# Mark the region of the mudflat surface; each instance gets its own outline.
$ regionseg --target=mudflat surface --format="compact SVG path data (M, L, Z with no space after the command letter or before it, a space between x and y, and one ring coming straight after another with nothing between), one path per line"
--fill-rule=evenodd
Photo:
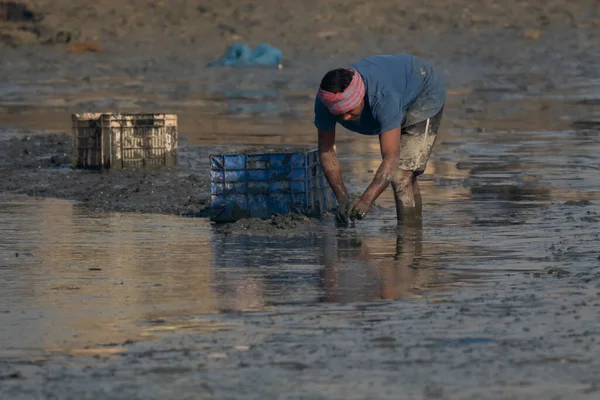
M3 176L0 191L25 195L71 199L85 204L93 210L162 213L180 215L194 215L203 209L207 201L208 187L205 171L199 168L145 171L98 171L74 169L72 165L73 152L71 134L30 135L26 134L3 141L3 148L0 152L0 166ZM202 165L199 154L193 154L194 161ZM184 146L181 157L185 163L186 152Z
M25 1L26 9L0 2L0 347L0 398L121 399L271 398L304 399L404 398L409 399L597 399L600 386L597 376L600 326L599 227L600 82L598 78L599 2L463 1L390 2L185 1L73 2L61 1ZM329 215L321 221L287 216L215 226L200 216L208 195L208 155L214 152L314 147L316 139L311 120L314 92L323 73L369 54L407 51L426 58L444 71L449 93L440 135L421 185L425 203L424 219L419 226L396 226L393 196L384 192L367 219L346 228L336 227ZM179 128L178 167L168 171L83 171L71 169L70 112L150 111L178 113ZM337 146L348 187L357 194L369 183L380 159L377 142L340 130ZM252 45L265 41L283 50L284 68L206 68L236 40Z

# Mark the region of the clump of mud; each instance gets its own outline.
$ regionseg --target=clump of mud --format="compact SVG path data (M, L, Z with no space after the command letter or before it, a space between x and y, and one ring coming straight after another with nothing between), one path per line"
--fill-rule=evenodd
M232 223L219 223L215 224L215 231L222 234L249 234L259 232L266 235L275 234L279 235L293 233L306 233L316 228L319 221L299 214L288 214L284 215L274 215L272 218L264 220L256 218L250 218L242 219Z
M219 149L213 154L269 154L278 153L285 154L300 153L304 153L313 150L315 148L301 147L264 147L259 147L232 148L224 149Z

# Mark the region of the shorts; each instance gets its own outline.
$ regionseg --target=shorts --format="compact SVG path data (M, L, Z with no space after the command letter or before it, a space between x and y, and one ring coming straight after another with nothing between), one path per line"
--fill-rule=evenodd
M444 106L443 105L439 112L433 116L423 121L401 129L401 144L399 164L399 168L403 170L421 172L425 170L426 166L434 145L442 118Z

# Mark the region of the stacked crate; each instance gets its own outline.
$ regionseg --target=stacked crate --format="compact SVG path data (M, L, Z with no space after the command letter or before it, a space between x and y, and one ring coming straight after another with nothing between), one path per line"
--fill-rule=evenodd
M130 169L171 167L177 165L177 117L173 114L135 114L83 113L72 115L73 154L73 163L75 168L97 169Z

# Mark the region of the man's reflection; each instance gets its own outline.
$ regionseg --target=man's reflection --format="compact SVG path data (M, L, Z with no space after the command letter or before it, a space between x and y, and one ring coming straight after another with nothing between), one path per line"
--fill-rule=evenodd
M343 230L334 238L329 238L330 242L326 244L321 277L324 293L321 302L340 302L369 301L381 299L395 299L415 296L419 290L431 284L435 277L435 269L430 265L424 265L422 258L422 225L420 221L413 221L409 224L398 225L395 236L362 238L356 231Z

